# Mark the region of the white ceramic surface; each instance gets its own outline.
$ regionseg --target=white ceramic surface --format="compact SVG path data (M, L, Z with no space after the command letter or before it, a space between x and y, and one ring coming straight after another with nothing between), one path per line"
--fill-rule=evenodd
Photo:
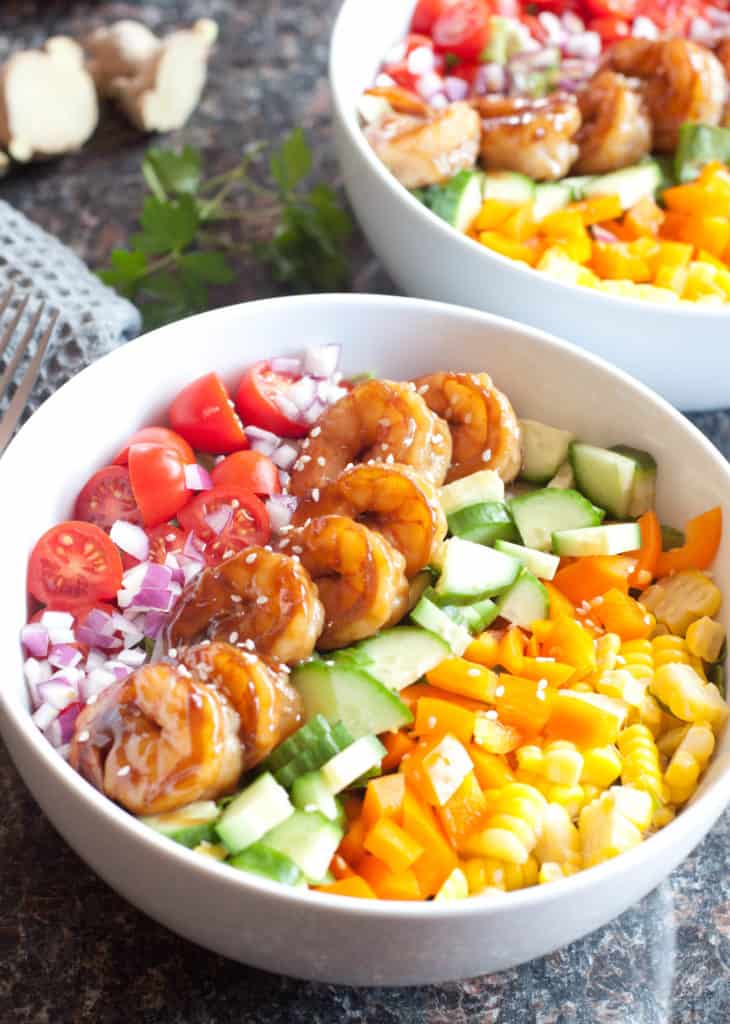
M332 36L330 70L337 147L347 193L368 240L392 278L405 294L471 306L553 332L603 357L640 379L684 411L730 406L730 308L668 307L602 295L585 288L562 284L491 251L453 229L428 211L391 175L372 152L358 124L356 110L359 94L371 85L382 58L392 44L402 38L416 0L345 0Z
M213 368L234 383L242 368L254 359L290 352L323 337L343 342L345 371L371 370L401 378L442 368L489 370L522 415L549 421L598 443L635 443L651 449L660 463L659 506L663 520L674 523L719 502L729 511L730 469L718 453L690 424L647 390L589 355L532 330L476 312L415 300L369 296L315 296L251 303L190 318L124 346L87 369L60 390L29 420L0 461L3 527L0 533L0 648L3 653L0 728L19 771L49 819L84 860L124 897L169 928L215 951L268 970L313 979L352 984L411 984L441 981L503 969L548 952L601 925L653 888L695 845L717 818L730 795L730 730L725 735L696 801L674 823L630 854L568 880L496 898L481 897L451 905L370 902L288 891L195 855L145 828L87 784L56 754L30 721L18 635L24 619L26 561L34 542L47 527L69 515L74 496L88 475L111 457L134 429L159 419L178 388ZM724 540L715 575L723 582L730 576L730 543Z

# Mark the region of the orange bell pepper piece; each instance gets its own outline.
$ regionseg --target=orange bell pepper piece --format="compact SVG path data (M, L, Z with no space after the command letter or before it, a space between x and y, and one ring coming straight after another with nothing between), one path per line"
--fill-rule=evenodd
M368 883L361 877L354 874L350 876L325 885L315 886L315 891L343 896L347 896L357 898L366 898L373 899L377 898L375 893Z
M656 574L659 578L672 572L687 569L708 569L713 562L720 544L722 533L722 509L718 506L688 521L685 526L685 544L681 547L661 552L657 560Z
M535 234L536 226L532 214L532 202L519 206L517 210L508 216L508 217L501 225L499 230L502 235L517 242L525 242Z
M632 553L636 558L636 567L628 578L629 587L642 589L649 585L655 574L657 562L662 549L662 538L660 522L655 512L651 510L642 515L638 520L641 532L641 549Z
M662 198L669 210L693 216L711 216L726 217L730 216L730 183L711 173L705 179L667 189L662 193Z
M622 205L618 195L602 195L592 197L572 204L565 209L570 210L575 210L580 214L583 225L587 227L591 225L620 218L622 211Z
M550 710L553 694L549 689L539 687L536 681L502 673L499 686L505 690L495 700L498 719L507 725L513 726L526 736L535 736L542 730L550 715Z
M575 608L572 602L551 582L543 580L543 584L548 591L549 601L549 618L552 620L562 617L575 618Z
M471 226L476 232L493 230L498 228L520 208L522 204L487 198L483 203L480 211Z
M490 669L499 664L500 635L493 631L485 631L473 640L465 651L464 657L469 661L478 663Z
M474 726L474 712L459 706L453 702L425 697L418 699L416 716L412 731L417 735L436 733L440 734L451 733L463 744L468 744L472 738Z
M616 634L623 640L643 639L651 634L656 623L654 616L645 611L632 597L614 589L609 591L604 595L596 600L592 613L593 618L598 619L607 631Z
M479 240L481 244L506 257L515 260L525 262L533 267L539 257L537 251L524 243L512 240L495 231L484 231L479 233Z
M520 674L525 678L536 680L546 679L549 685L558 688L564 685L575 676L575 670L572 665L554 661L547 661L540 656L533 658L523 658Z
M447 836L454 847L458 848L462 841L479 827L486 813L487 803L474 772L466 776L456 793L443 805L436 808L436 813Z
M362 820L367 828L371 828L380 818L387 817L398 819L401 815L405 789L405 776L401 773L384 775L369 781L367 785L365 797L362 808Z
M576 605L589 601L613 588L628 592L628 578L635 569L637 559L624 555L591 556L578 559L572 564L558 570L553 580L554 586Z
M392 872L399 874L407 870L420 856L424 852L423 847L391 818L382 817L370 828L365 837L363 845L366 851L379 858Z
M463 658L455 657L444 660L434 669L426 673L427 680L432 685L455 694L483 702L492 701L498 681L497 675L489 669L471 662Z
M485 751L476 744L472 744L467 748L474 767L474 772L480 787L484 790L500 788L514 781L514 776L505 757Z
M629 280L636 283L645 283L651 281L653 275L649 258L647 253L635 248L635 242L603 242L596 240L593 244L593 248L590 263L591 268L600 277L604 279L621 280Z
M419 900L423 898L419 883L412 869L408 869L399 873L393 872L378 858L373 855L367 854L359 866L359 874L373 890L378 898L388 900Z
M330 870L334 877L338 880L354 876L355 873L343 857L339 854L335 854L330 864Z
M592 635L576 620L561 618L553 622L549 634L543 635L541 645L543 656L552 657L558 662L573 666L573 680L579 680L596 669L596 655Z
M363 843L366 832L365 824L360 817L351 823L348 830L343 838L337 851L351 867L356 868L362 858L365 854Z
M642 237L656 237L664 219L664 212L651 197L646 196L641 199L630 208L625 215L623 223L628 232L635 238Z
M424 897L433 896L457 864L456 854L446 838L433 810L415 795L411 790L407 789L404 799L403 810L403 828L424 848L424 853L415 862L412 868Z
M363 804L363 799L357 792L343 793L341 798L343 805L343 809L348 822L351 822L360 816Z
M520 627L512 626L505 632L500 645L500 658L499 663L512 674L518 675L521 671L526 643L526 638Z
M413 711L416 707L418 701L423 697L446 701L459 707L474 711L483 709L483 702L457 695L427 683L415 683L399 692L399 698Z
M403 757L414 749L416 744L414 739L404 732L400 731L382 734L380 738L387 752L382 762L381 768L383 772L391 772L397 770Z
M545 730L547 738L567 740L582 748L601 747L615 742L622 724L622 718L614 711L610 710L610 698L603 698L600 694L578 693L568 690L561 690L556 694L552 704L550 719Z

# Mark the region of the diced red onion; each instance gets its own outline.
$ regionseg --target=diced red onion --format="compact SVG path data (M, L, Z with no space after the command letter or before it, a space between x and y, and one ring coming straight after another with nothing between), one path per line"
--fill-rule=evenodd
M48 629L49 640L51 645L60 644L71 644L75 642L76 638L73 629L53 628Z
M554 67L560 63L560 54L558 50L552 47L545 47L533 52L517 54L510 59L509 66L511 71L518 70L531 71Z
M392 46L388 51L383 62L386 64L398 63L405 59L407 50L406 43L401 41Z
M303 420L308 425L315 424L325 410L327 404L317 399L312 404L302 415Z
M143 584L149 562L144 561L124 572L122 579L122 590L129 591L133 593L137 591Z
M55 720L50 723L43 731L43 733L50 744L57 750L63 745L62 738L62 730L60 722L60 712Z
M106 661L105 669L113 674L117 682L122 681L127 678L131 674L132 670L129 666L114 660Z
M40 730L45 731L48 727L59 715L59 709L47 703L42 703L31 716L34 723Z
M653 40L659 38L659 30L655 23L649 18L640 15L634 21L632 25L632 36L636 38L643 38Z
M86 660L86 668L87 672L90 672L97 668L102 667L106 660L106 654L98 649L93 649L89 651Z
M567 58L562 61L560 68L560 73L561 81L583 81L593 75L597 69L597 62L594 60L589 60L581 58Z
M457 102L466 98L469 92L469 85L464 79L453 76L447 76L444 80L444 88L446 96L450 102Z
M198 575L202 570L205 562L199 562L188 559L185 562L183 566L184 584L188 583Z
M410 73L415 76L422 75L433 70L436 62L434 52L432 48L424 45L414 48L407 57L407 68Z
M61 745L69 743L73 736L76 720L82 709L82 705L80 701L76 701L61 711L56 721L53 725L59 725Z
M60 711L78 699L78 694L76 686L72 686L65 677L57 677L38 685L38 694L42 704L47 704Z
M579 34L585 31L585 25L581 18L571 11L565 11L561 18L563 27L568 34Z
M275 403L281 412L290 419L298 420L301 412L297 404L286 395L280 392L275 397ZM310 380L310 378L301 378L301 380ZM263 453L271 455L271 451ZM296 385L292 385L291 391Z
M376 76L374 83L376 87L383 88L388 88L396 85L395 81L389 74L382 72Z
M189 560L202 564L205 562L205 557L203 552L205 547L204 543L191 531L186 538L183 549L183 555ZM185 571L185 566L182 567Z
M149 538L143 529L138 525L122 520L117 520L112 526L109 534L112 541L123 551L141 561L146 560L149 554Z
M553 13L549 11L543 11L538 14L538 20L544 31L547 36L547 42L550 43L560 45L565 36L565 30L559 18Z
M69 645L56 645L51 647L48 657L49 664L58 668L64 668L75 667L82 659L82 654L76 647Z
M315 398L317 390L317 386L315 380L310 376L304 376L289 388L287 394L286 398L296 409L297 415L310 407Z
M206 523L217 536L229 525L233 517L233 512L231 507L227 505L222 505L204 516Z
M506 69L501 65L494 62L487 62L479 67L475 76L473 86L474 92L478 95L482 95L496 93L503 93L507 87L507 80Z
M40 622L26 624L21 631L21 640L28 653L37 658L45 658L47 654L49 645L49 637L47 628Z
M212 489L213 483L209 472L202 465L196 464L189 464L184 467L184 474L186 486L191 490L195 491L199 491Z
M115 611L111 618L111 624L113 628L127 638L131 639L134 644L141 640L143 635L136 624L125 616Z
M295 357L273 357L270 361L270 367L276 373L298 376L303 372L302 367L302 363L300 359Z
M100 693L109 686L117 682L115 674L104 667L94 669L87 675L85 683L81 687L82 692L87 701L91 695Z
M282 469L289 469L296 460L299 454L297 448L290 444L284 443L277 448L273 453L271 457L276 466Z
M39 660L33 657L28 657L24 663L24 674L27 681L30 685L35 685L48 679L52 676L51 668L47 660Z
M146 614L144 622L145 635L154 639L161 633L166 621L166 615L158 611L151 611Z
M176 595L172 593L170 589L164 589L149 587L143 587L136 596L134 601L135 607L141 610L153 610L166 612L170 610L174 602Z
M435 110L442 110L449 106L449 100L444 92L440 92L431 96L429 102L430 106Z
M610 243L618 242L618 237L608 230L597 224L591 225L591 231L593 238L599 241Z
M89 612L84 621L83 625L90 629L108 636L112 635L114 631L111 614L107 613L102 609L94 608Z
M151 562L148 563L142 586L144 588L167 588L171 584L172 578L172 571L168 566L157 563Z
M704 10L704 16L713 24L725 28L730 27L730 11L717 7L706 7Z
M54 629L69 629L73 626L74 620L74 616L68 612L47 610L43 612L39 622L49 630Z
M602 40L598 33L591 31L569 35L565 39L563 45L563 50L567 55L584 59L596 59L600 56L602 49Z
M416 90L421 97L428 102L439 93L443 91L443 78L437 73L433 71L428 71L419 77L416 83Z
M303 362L306 373L316 378L329 378L333 376L338 367L341 351L341 345L332 343L318 346L310 346L305 350Z
M123 651L117 656L116 661L127 666L134 668L141 666L146 661L146 655L143 650L135 648L136 649L127 649Z
M277 446L281 440L276 434L258 427L250 426L245 427L245 433L250 445L253 447L255 442L260 442L271 446L272 448Z
M291 480L291 476L287 471L280 470L279 474L279 478L282 489L289 486Z
M272 529L276 532L280 531L283 526L287 526L291 521L294 512L297 506L297 499L289 495L275 495L268 499L266 503L266 507L269 517Z
M76 637L78 641L91 647L99 648L110 651L122 647L122 642L118 637L92 629L86 625L81 625L76 632Z
M184 582L184 574L181 565L175 553L170 552L166 554L164 564L171 570L173 582L180 583Z

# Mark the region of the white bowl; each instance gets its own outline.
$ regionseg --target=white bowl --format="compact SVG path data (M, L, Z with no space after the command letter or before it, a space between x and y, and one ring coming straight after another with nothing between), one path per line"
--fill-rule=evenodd
M30 720L18 635L24 620L26 564L32 545L45 529L68 516L76 493L89 474L111 457L135 428L160 419L178 388L213 368L233 382L250 361L287 353L323 336L342 342L345 371L371 371L402 379L439 368L489 370L522 414L568 428L597 443L640 443L652 450L660 463L659 506L664 521L681 524L686 517L723 501L730 492L730 469L715 449L683 418L645 388L591 356L533 330L476 312L417 300L371 296L312 296L251 303L196 316L130 343L86 369L48 400L23 428L0 461L0 493L5 501L0 536L0 649L4 650L0 702L0 729L18 769L47 816L80 856L121 895L167 927L210 949L261 968L305 978L351 984L421 984L500 970L546 953L605 923L656 886L705 835L730 797L730 729L726 733L696 800L676 821L628 855L564 881L496 898L480 897L449 905L357 901L284 889L200 857L152 832L91 787L56 754ZM723 541L716 569L719 580L730 577L730 543ZM729 602L725 603L724 624L730 628Z
M521 263L507 259L454 230L418 202L380 162L365 139L356 115L358 98L372 83L377 69L389 47L403 37L416 0L345 0L331 39L330 81L333 98L336 144L348 196L372 248L402 291L411 295L466 305L507 317L550 331L603 357L645 382L682 410L700 410L730 406L730 309L684 305L676 308L609 296L584 288L561 284Z

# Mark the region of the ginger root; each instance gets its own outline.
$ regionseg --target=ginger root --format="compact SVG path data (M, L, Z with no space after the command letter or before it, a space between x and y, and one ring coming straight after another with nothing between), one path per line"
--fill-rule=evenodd
M217 36L217 24L209 19L200 19L191 28L176 30L161 40L143 25L135 21L123 20L111 26L98 29L83 41L89 56L87 66L100 94L115 99L133 123L141 130L163 132L180 128L188 119L198 103L205 83L208 55Z
M12 55L0 69L0 144L8 153L0 153L0 174L7 165L9 156L21 163L37 158L53 157L79 149L94 132L98 121L98 102L93 80L85 68L83 52L78 44L70 38L59 36L47 40L42 50L25 50Z

